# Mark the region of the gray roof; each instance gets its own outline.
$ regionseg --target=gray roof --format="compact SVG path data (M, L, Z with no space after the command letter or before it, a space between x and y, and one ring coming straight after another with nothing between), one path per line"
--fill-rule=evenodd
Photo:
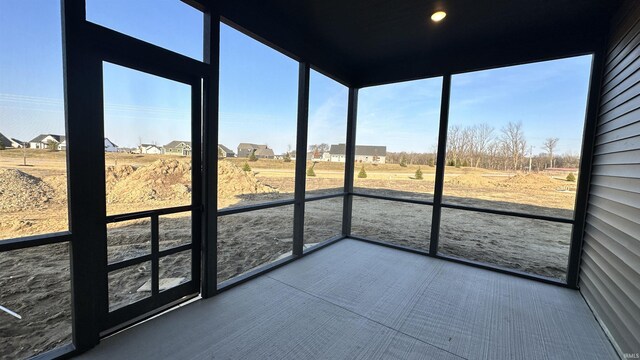
M164 146L165 149L172 148L177 148L180 144L184 143L186 146L191 147L191 142L189 141L179 141L173 140L175 141L172 141L168 144Z
M238 145L238 149L268 149L268 146L266 145L262 145L250 143L241 143Z
M30 141L32 143L42 142L46 137L50 136L54 139L59 143L65 141L66 137L61 135L47 134L42 134L38 136Z
M16 139L17 138L11 138L12 141L16 143L18 143L22 145L25 143L24 141Z
M271 157L275 156L273 150L268 148L264 149L257 149L255 153L256 156L260 156Z
M158 148L160 147L154 144L141 144L138 146L143 147L158 147Z
M386 146L356 145L356 156L386 156ZM331 145L329 153L332 155L345 155L346 151L346 144L338 144L336 145Z
M4 134L0 133L0 144L2 144L5 148L7 147L11 147L12 145L11 140L3 135Z
M228 154L234 154L234 152L232 150L221 144L218 144L219 148L223 150L222 151Z

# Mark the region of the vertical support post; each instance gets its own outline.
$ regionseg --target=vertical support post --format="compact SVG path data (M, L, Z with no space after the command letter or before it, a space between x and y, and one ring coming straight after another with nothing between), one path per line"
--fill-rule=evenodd
M606 57L606 41L602 40L602 43L599 49L593 56L588 99L584 130L582 149L582 155L579 174L574 215L574 224L572 230L571 242L567 270L567 285L571 288L577 289L579 284L579 275L586 218L595 142L601 91L602 79L604 74Z
M293 248L293 256L299 256L303 255L304 229L305 196L306 188L306 164L308 125L309 91L310 75L310 64L305 62L300 62L299 67L298 101L296 155L295 168L295 190L294 221Z
M151 216L151 263L152 261L151 270L151 290L152 296L157 296L159 293L159 216L155 214Z
M201 293L203 298L208 298L217 294L217 185L218 149L219 93L219 54L220 20L217 7L218 2L211 2L211 8L206 9L204 17L204 60L207 65L208 71L203 80L203 175L202 239L201 256L202 261L201 274L202 278Z
M451 82L451 75L446 73L443 78L441 101L440 119L437 154L433 208L432 215L430 245L429 256L436 256L438 251L439 243L439 235L441 215L443 191L444 175L446 163L446 149L449 111Z
M192 272L192 281L197 284L195 288L201 292L202 266L202 257L203 239L205 236L203 225L205 219L204 208L206 201L203 192L205 177L205 171L202 160L203 156L203 145L204 141L203 130L203 105L204 99L202 95L202 81L199 77L194 79L191 85L191 112L192 150L191 154L192 162L192 167L191 171L192 179L192 192L191 201L194 208L191 212L192 220L192 241L193 247L191 252Z
M345 162L344 191L345 193L343 207L343 226L342 230L343 236L351 236L352 213L354 173L355 161L357 113L358 97L358 88L349 88L347 119L347 134L345 150Z
M106 320L108 309L106 223L105 187L99 185L105 183L104 165L102 63L88 48L84 38L85 5L83 0L62 0L62 23L67 156L69 220L71 235L70 253L71 263L71 295L73 342L77 350L81 352L90 349L99 342L99 333ZM97 186L86 186L91 183Z

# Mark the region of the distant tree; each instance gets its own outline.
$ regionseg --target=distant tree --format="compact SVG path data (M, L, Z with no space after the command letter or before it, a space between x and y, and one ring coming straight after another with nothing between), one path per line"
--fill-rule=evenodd
M283 157L283 162L287 163L292 161L291 157L289 152L286 152Z
M242 168L243 171L248 172L252 170L248 163L246 162L245 162Z
M514 170L518 170L524 157L526 147L526 140L525 140L522 122L521 121L516 123L510 122L501 129L502 134L500 141L504 152L511 162L512 168Z
M52 140L48 140L50 141L47 141L46 146L49 151L56 151L57 149L58 143Z
M435 162L433 158L431 156L428 160L428 166L433 167Z
M258 159L255 153L256 151L256 149L253 149L248 159L248 161L254 162L259 160Z
M358 178L367 178L367 174L365 170L364 166L363 164L358 174Z
M543 147L547 152L549 156L549 167L552 168L554 167L554 155L553 155L555 147L556 147L559 140L558 138L548 138L543 142Z
M420 168L418 168L415 173L415 179L420 180L424 179L423 178L423 174Z
M573 173L569 173L566 178L567 181L574 182L576 181L576 178L574 174Z
M5 150L6 149L4 145L5 144L0 143L0 150Z
M402 155L399 165L402 167L407 167L407 160L405 155Z

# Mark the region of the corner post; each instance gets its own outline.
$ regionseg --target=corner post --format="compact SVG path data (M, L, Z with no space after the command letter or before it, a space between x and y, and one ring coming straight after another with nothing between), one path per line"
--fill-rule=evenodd
M355 151L356 145L356 132L357 116L358 94L359 89L349 87L348 101L347 124L347 136L345 150L345 161L344 192L345 192L343 208L343 226L342 230L343 236L347 237L351 235L352 211L354 184Z
M449 111L451 83L451 74L446 74L443 78L441 101L440 118L438 142L435 180L434 197L432 213L430 244L429 255L436 256L439 248L439 237L443 192L444 175L446 163L446 151Z
M306 186L306 164L308 125L310 67L309 63L304 62L300 62L299 67L298 102L296 150L295 171L295 191L293 249L293 256L300 256L303 254L304 232L305 198Z

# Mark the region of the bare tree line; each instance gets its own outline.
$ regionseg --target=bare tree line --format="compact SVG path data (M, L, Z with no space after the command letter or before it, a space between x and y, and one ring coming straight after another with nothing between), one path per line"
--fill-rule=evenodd
M541 144L531 144L527 142L523 127L522 122L509 122L497 131L494 127L486 123L462 127L458 125L450 126L448 130L446 164L450 166L472 167L510 171L539 171L546 168L561 167L570 168L579 167L579 156L570 154L558 155L554 152L560 139L553 137L548 138ZM419 153L393 152L387 153L387 162L402 164L403 158L406 164L431 165L435 163L435 149L429 153ZM533 147L543 148L545 152L533 155Z

